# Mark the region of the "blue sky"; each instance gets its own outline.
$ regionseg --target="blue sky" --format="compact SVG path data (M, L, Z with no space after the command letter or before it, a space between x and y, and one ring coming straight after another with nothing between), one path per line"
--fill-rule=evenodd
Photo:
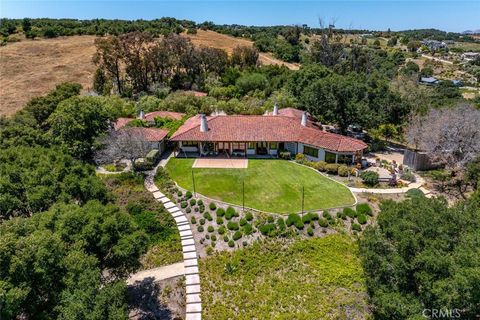
M335 19L337 27L361 29L384 30L388 28L399 30L418 28L434 28L450 31L463 31L469 29L480 29L480 0L460 1L434 0L384 0L364 1L360 0L314 1L253 1L211 1L168 1L160 0L152 1L112 0L90 1L67 0L59 1L37 0L0 0L0 16L12 18L35 17L66 18L88 19L92 18L145 19L153 19L167 16L199 22L212 21L219 24L274 25L282 24L289 25L305 23L313 27L318 26L319 17L328 22Z

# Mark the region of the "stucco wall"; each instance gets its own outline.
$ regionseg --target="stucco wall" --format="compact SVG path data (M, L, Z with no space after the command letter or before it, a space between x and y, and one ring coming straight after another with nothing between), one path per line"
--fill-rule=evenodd
M318 157L313 157L308 155L304 155L311 161L324 161L325 159L325 152L324 150L310 145L305 145L313 148L314 148L318 150ZM304 144L300 143L298 143L298 153L304 153Z

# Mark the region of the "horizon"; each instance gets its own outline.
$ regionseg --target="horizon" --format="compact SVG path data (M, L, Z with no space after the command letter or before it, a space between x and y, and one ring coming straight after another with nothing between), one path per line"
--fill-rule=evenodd
M6 0L0 3L0 17L5 18L19 19L24 17L35 18L68 19L89 20L93 19L152 20L167 17L189 20L199 23L210 21L218 25L230 25L235 24L247 26L306 25L314 28L319 27L319 19L323 20L326 25L333 22L337 29L383 31L389 29L396 31L419 29L436 29L448 32L460 32L480 29L476 18L480 12L480 1L441 1L427 0L414 2L409 0L399 1L286 1L175 1L133 1L129 0L117 1L46 1L42 0L10 1Z

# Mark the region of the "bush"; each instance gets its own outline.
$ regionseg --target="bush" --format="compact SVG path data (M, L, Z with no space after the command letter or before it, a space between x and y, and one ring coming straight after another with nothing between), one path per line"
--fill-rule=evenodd
M322 217L328 220L331 220L332 218L332 217L328 210L324 210L322 215L324 216Z
M314 231L312 227L308 227L307 230L307 232L309 236L313 236L314 235Z
M267 219L268 224L269 223L273 223L274 221L274 217L272 216L268 216Z
M225 214L225 210L222 208L218 208L216 211L217 218L218 217L223 217Z
M202 205L198 207L199 209L199 213L203 213L205 210L205 206Z
M233 236L233 240L235 241L239 240L242 236L242 235L241 231L236 231Z
M190 202L190 206L195 206L196 204L196 200L195 199L191 199Z
M187 191L185 195L187 199L193 198L192 197L192 193L189 191Z
M225 234L226 230L224 226L220 226L218 229L218 234L222 235Z
M339 164L331 163L333 164L328 164L325 166L325 170L329 173L331 174L335 174L335 176L338 172L338 169L340 165Z
M286 227L284 219L281 217L280 216L277 220L277 224L280 230L282 230L282 231L286 229Z
M259 229L262 234L266 236L270 236L274 234L272 234L276 229L276 225L273 223L268 223L260 226Z
M228 241L228 246L232 248L236 245L235 244L233 240L229 240L231 241Z
M350 168L346 167L348 166L342 165L340 167L339 165L338 172L337 170L339 176L343 177L347 177L350 171Z
M236 222L231 221L227 223L227 228L230 230L239 230L239 224Z
M211 241L213 242L217 240L217 239L216 235L211 235ZM212 246L216 246L214 245L212 244Z
M372 216L372 210L368 204L366 203L360 203L362 204L357 204L356 209L357 213L360 214Z
M209 221L212 221L213 219L210 213L209 212L205 212L203 215L203 217Z
M416 178L412 171L408 170L405 170L401 176L401 179L404 180L411 182L415 182L416 180Z
M245 216L246 220L249 221L253 220L253 214L251 212L247 212Z
M325 172L326 170L327 162L323 161L318 161L320 162L316 162L315 167L318 171Z
M199 207L195 207L194 210L195 212L199 212Z
M305 162L306 158L304 154L300 153L295 156L295 160L297 163L301 163L302 164Z
M224 222L222 217L217 217L216 222L218 225L222 225Z
M244 226L247 222L248 221L244 218L241 218L239 224L240 222L240 226Z
M203 232L204 231L204 227L201 225L197 227L198 232Z
M211 225L207 227L207 231L210 233L213 233L215 231L213 225L212 227Z
M213 246L214 248L215 244L216 243L212 242L212 246L207 247L206 250L206 254L208 255L212 255L214 251Z
M293 225L294 225L298 228L296 229L303 229L304 225L303 221L302 220L298 214L294 213L291 214L290 213L286 221L286 225L289 227Z
M180 197L183 195L182 191L179 190L177 193L177 196Z
M200 225L204 225L205 223L205 218L204 220L203 218L199 220L200 224Z
M191 208L189 207L188 208L187 207L185 211L187 212L185 213L191 213Z
M353 218L355 218L357 215L356 211L350 208L344 208L343 210L343 214L348 217Z
M210 235L208 234L206 234L205 237L205 239L210 239Z
M318 214L316 213L307 213L302 217L302 221L306 224L310 223L312 221L318 220L319 218Z
M422 198L426 196L424 194L421 190L417 188L412 188L414 189L410 189L406 192L406 196L409 198Z
M232 219L235 215L236 214L235 210L232 207L228 207L225 213L225 218L228 220Z
M360 176L362 179L363 183L364 183L369 186L374 186L378 184L379 180L379 174L375 172L371 171L363 171L360 175Z
M357 216L357 220L359 224L363 225L367 223L367 218L364 214L360 214Z
M323 218L319 219L318 223L320 227L328 227L329 224L327 219Z
M248 223L246 224L242 227L243 232L245 235L249 235L253 233L253 228L251 224Z
M357 231L361 231L362 229L360 225L356 223L353 223L352 226L352 230Z
M197 222L195 217L193 215L191 218L191 222L192 224L196 224Z
M226 234L223 238L224 242L228 242L229 240L229 239L227 235Z
M197 201L197 203L199 206L203 206L204 204L203 203L203 199L202 201L201 199Z
M210 210L213 211L216 209L216 204L213 202L212 201L209 205Z
M285 151L284 152L280 152L279 155L280 158L286 160L290 160L291 158L291 152Z
M248 242L247 241L243 241L242 244L245 248L248 244Z
M188 206L188 203L186 201L182 201L181 204L181 208L184 209Z

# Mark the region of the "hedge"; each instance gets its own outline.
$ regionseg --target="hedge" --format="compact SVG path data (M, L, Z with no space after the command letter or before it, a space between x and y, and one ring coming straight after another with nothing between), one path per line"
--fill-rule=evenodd
M338 169L340 165L338 164L327 164L325 168L328 173L335 174L335 176L338 172Z
M196 219L193 215L191 218L191 222L192 224L196 224Z
M298 214L294 213L293 214L289 214L289 215L286 221L286 225L290 227L290 226L295 225L296 228L299 229L303 229L304 225L303 221L302 220Z
M322 215L324 216L322 217L328 220L331 220L332 218L332 217L328 210L324 210Z
M240 239L241 237L242 239L242 235L241 231L236 231L233 236L233 240L236 241Z
M230 230L239 230L239 224L236 222L231 221L227 223L227 228Z
M199 206L203 206L203 200L199 199L201 200L198 200L197 202Z
M277 224L280 230L282 230L282 231L286 229L286 227L284 219L281 217L280 216L277 220Z
M188 203L186 201L182 201L181 204L181 208L184 209L188 206Z
M369 186L374 186L378 184L379 180L379 174L375 172L371 171L365 171L361 173L360 176L365 184Z
M340 167L339 165L338 171L338 175L342 177L347 177L350 171L350 170L347 166L343 165L341 165Z
M357 204L356 209L357 213L360 214L372 216L372 210L370 206L366 203L360 203L362 204Z

